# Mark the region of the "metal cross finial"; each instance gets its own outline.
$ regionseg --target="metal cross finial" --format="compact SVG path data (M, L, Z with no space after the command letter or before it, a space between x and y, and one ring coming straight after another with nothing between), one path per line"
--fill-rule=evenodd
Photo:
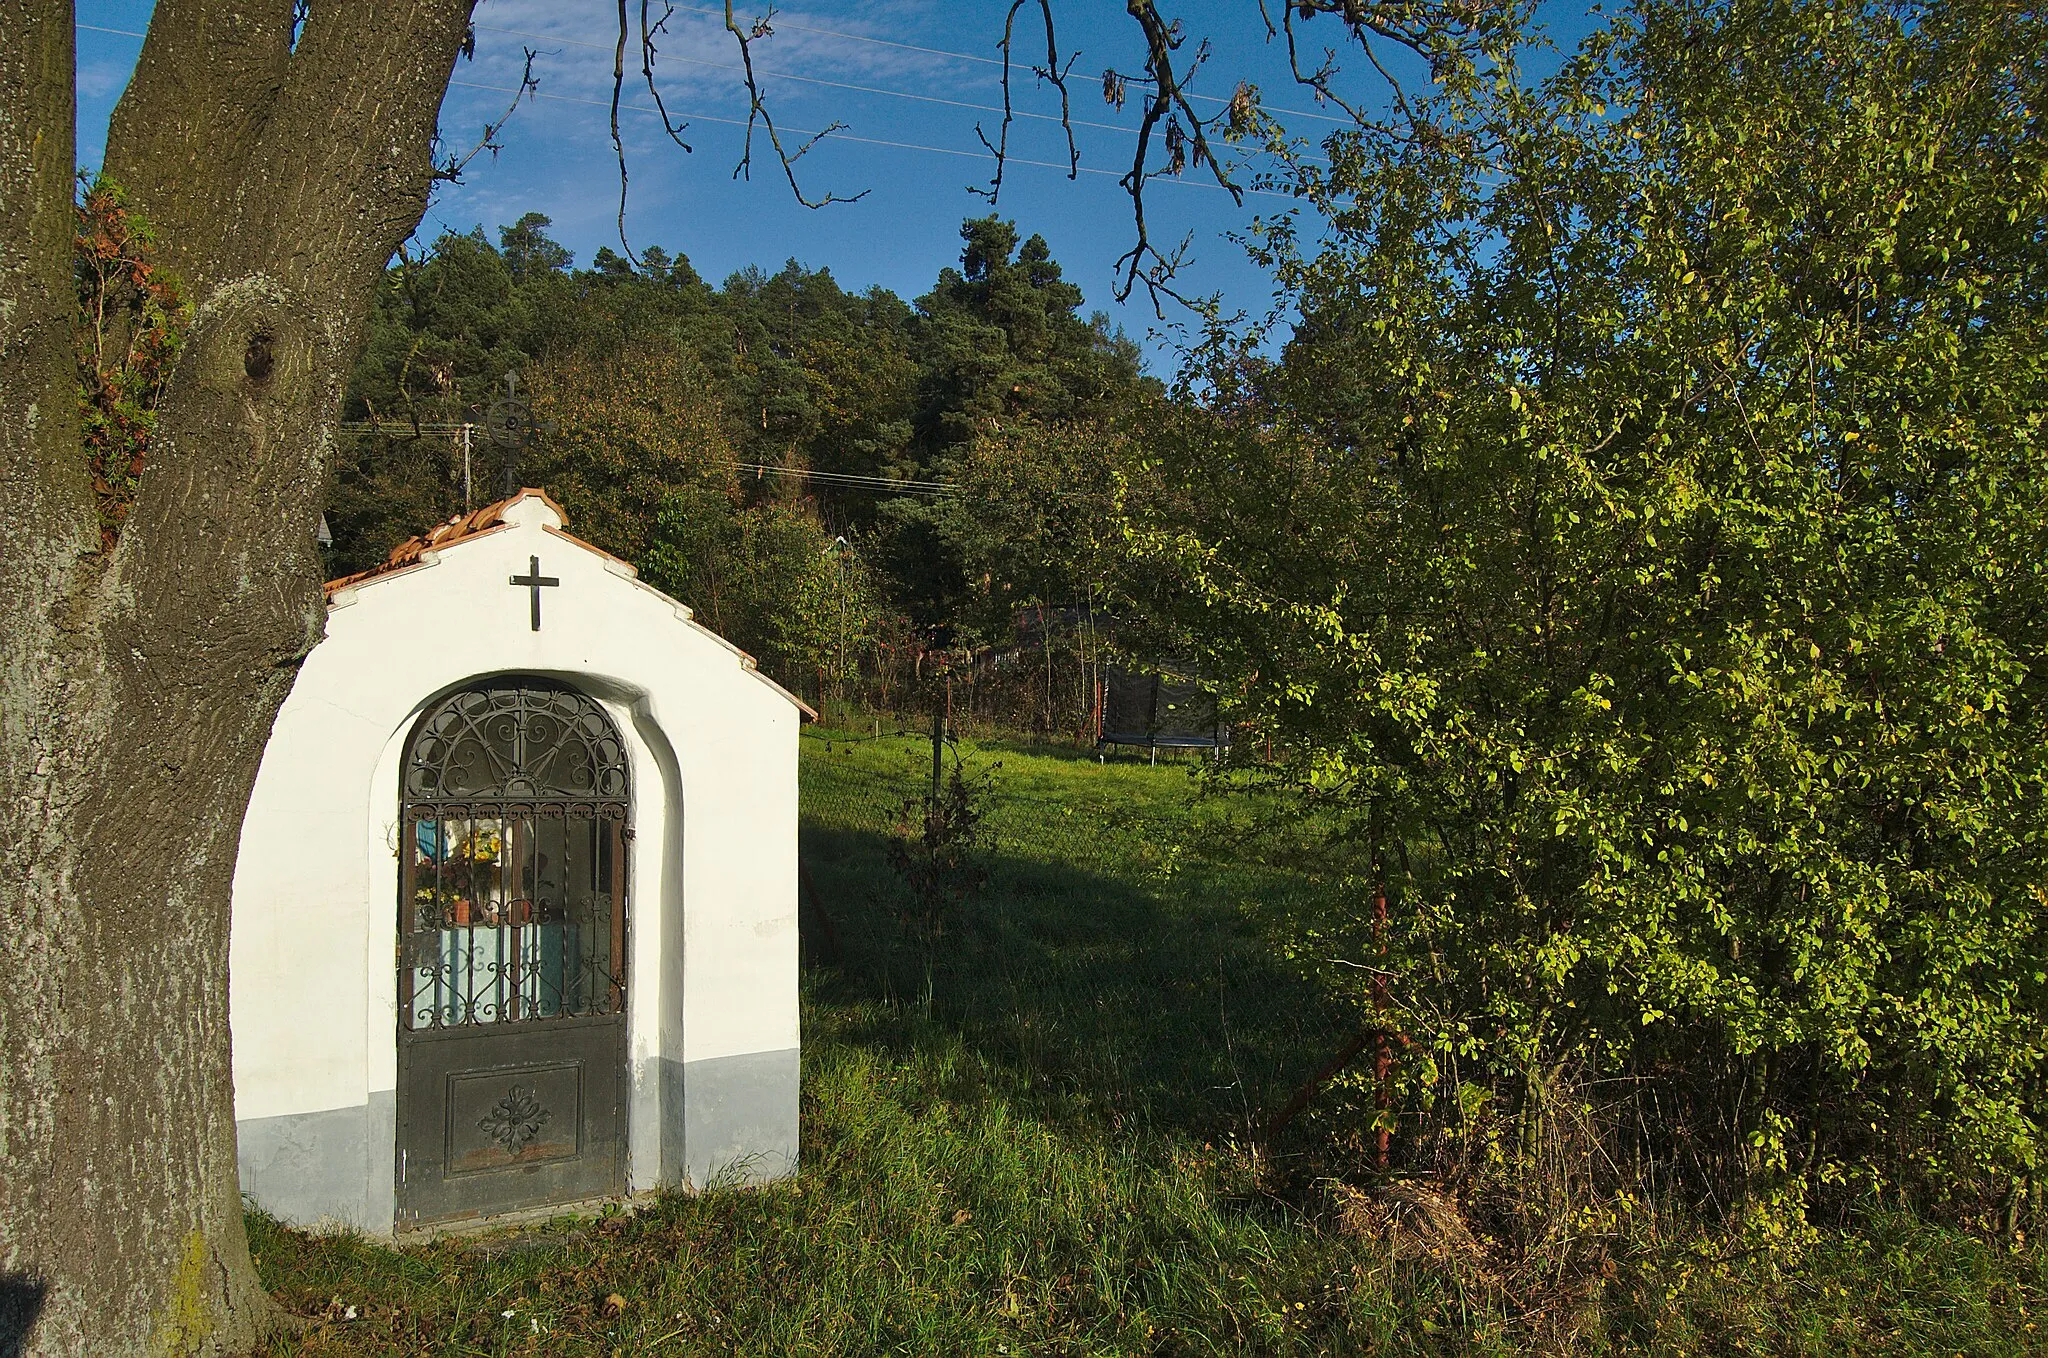
M519 396L517 371L508 371L505 376L505 394L491 404L486 414L485 427L491 441L506 451L503 472L503 496L508 499L518 491L517 456L530 442L533 431L533 420L530 405Z
M559 578L540 575L537 556L530 556L530 572L523 576L515 574L509 577L509 583L515 586L526 587L531 590L531 629L536 632L541 630L541 588L559 586Z

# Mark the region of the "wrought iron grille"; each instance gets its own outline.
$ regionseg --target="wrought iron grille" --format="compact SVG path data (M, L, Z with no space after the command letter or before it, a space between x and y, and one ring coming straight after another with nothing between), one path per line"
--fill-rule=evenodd
M623 1010L627 775L623 744L608 715L588 697L566 686L529 678L497 681L451 694L422 717L409 742L403 778L400 989L405 1027L415 1030L610 1014Z
M480 685L451 694L421 719L413 736L406 764L404 795L409 802L470 801L482 798L623 803L627 796L627 770L622 742L607 714L587 696L567 686L529 678L514 684Z

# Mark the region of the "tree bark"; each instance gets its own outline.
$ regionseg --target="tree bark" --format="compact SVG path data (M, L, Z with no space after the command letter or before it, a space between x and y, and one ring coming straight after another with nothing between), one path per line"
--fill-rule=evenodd
M466 29L470 0L318 0L295 47L292 0L158 0L136 74L114 115L105 168L159 235L159 260L184 278L196 309L190 337L164 390L134 504L111 551L100 550L98 509L79 435L72 315L73 14L63 0L0 0L0 410L0 696L0 911L0 1354L238 1354L257 1344L274 1315L248 1261L237 1174L226 991L230 890L246 799L277 708L323 623L314 535L346 370L381 269L424 211L436 114Z

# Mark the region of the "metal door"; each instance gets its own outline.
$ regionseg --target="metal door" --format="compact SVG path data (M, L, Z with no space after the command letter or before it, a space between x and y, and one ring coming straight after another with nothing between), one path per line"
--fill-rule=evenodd
M626 1162L626 860L629 806L625 751L614 724L594 701L564 684L512 676L451 693L422 716L409 742L402 780L396 1196L399 1229L623 1193Z

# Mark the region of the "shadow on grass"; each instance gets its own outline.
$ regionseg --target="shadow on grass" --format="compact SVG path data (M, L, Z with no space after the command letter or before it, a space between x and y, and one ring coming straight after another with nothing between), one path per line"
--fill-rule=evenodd
M802 837L804 859L838 936L840 954L815 991L826 1002L869 1002L866 1012L917 1018L917 1024L882 1019L856 1040L908 1049L925 1020L951 1030L982 1059L1016 1074L1021 1091L1043 1115L1086 1111L1119 1130L1130 1124L1210 1140L1247 1134L1343 1039L1345 1016L1328 998L1279 966L1233 906L1228 886L1188 869L1155 890L1045 858L998 854L987 889L969 905L965 925L936 939L929 954L899 926L894 910L905 890L887 865L884 833L807 824Z

